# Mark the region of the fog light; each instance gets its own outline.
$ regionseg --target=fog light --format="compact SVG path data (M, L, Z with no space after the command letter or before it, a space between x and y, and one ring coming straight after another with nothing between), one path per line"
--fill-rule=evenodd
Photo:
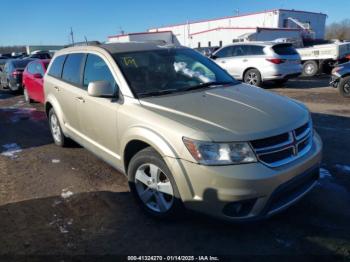
M256 201L256 199L249 199L251 200L246 200L235 202L230 203L226 204L224 208L223 207L223 212L226 216L235 217L243 217L248 215L251 211Z

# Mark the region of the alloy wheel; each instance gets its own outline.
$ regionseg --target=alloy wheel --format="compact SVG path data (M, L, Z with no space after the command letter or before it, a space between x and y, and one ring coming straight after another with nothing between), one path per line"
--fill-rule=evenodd
M52 132L53 138L59 143L60 143L62 139L61 136L61 131L60 129L58 120L56 115L54 114L52 114L50 120L50 124Z
M347 81L344 85L343 90L346 95L350 95L350 81Z
M250 72L247 76L246 80L246 84L247 82L248 84L256 86L258 82L258 77L256 73L254 72Z
M165 213L170 210L174 203L174 191L171 183L168 176L157 166L154 164L147 163L140 166L137 170L135 176L135 184L137 193L142 202L150 209L155 212L161 213Z

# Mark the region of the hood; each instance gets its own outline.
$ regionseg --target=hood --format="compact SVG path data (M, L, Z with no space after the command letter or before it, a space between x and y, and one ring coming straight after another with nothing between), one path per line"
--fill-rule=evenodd
M305 106L290 99L258 88L243 84L233 86L216 88L194 92L156 97L144 98L140 100L141 105L149 110L187 126L208 137L213 141L247 141L276 135L296 128L307 122L309 118L309 113Z

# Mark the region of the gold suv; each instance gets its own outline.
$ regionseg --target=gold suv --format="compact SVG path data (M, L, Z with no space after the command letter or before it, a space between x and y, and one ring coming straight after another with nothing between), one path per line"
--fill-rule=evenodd
M305 106L295 101L237 81L211 60L188 48L154 43L120 43L116 44L100 44L67 48L56 53L44 78L45 105L53 138L57 145L64 146L72 139L80 144L127 176L130 188L138 203L149 213L158 217L167 217L179 214L184 207L228 220L247 220L267 217L293 204L313 188L319 176L319 167L321 159L322 143L313 128L309 111Z

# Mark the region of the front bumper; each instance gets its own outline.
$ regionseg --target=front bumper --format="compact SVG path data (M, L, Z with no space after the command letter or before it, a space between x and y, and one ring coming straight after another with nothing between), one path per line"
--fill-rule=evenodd
M331 77L330 82L329 84L331 84L329 85L335 88L337 88L340 80L341 78L339 75L335 74L334 73Z
M184 203L187 208L220 218L227 220L235 221L250 220L268 217L284 209L293 204L313 188L318 178L319 166L321 161L322 147L321 139L315 134L312 148L307 154L291 163L278 168L270 168L260 163L225 166L205 166L183 160L181 165L189 184L190 189L181 194L180 188L180 194ZM193 192L190 198L185 192Z

